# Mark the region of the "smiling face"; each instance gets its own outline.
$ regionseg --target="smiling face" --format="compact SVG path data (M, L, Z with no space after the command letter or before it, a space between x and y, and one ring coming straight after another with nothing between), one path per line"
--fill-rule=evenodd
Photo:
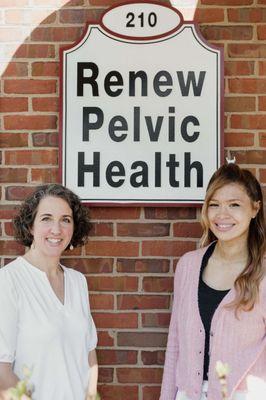
M34 239L34 251L40 256L60 258L61 255L70 242L73 234L74 225L73 220L72 211L67 202L59 197L47 196L40 201L31 231Z
M207 216L209 228L217 238L217 239L222 241L243 240L247 240L250 222L256 215L259 209L259 202L255 202L250 199L243 186L235 183L231 183L225 185L219 189L216 190L211 198L210 198L207 209Z

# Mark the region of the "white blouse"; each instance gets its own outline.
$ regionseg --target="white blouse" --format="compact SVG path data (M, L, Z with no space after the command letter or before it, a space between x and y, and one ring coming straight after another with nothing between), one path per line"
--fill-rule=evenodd
M51 286L46 273L33 266L20 256L17 259L0 269L0 362L12 363L14 372L19 378L23 379L23 367L26 366L32 370L31 381L34 386L33 400L85 400L89 378L88 353L96 347L97 337L95 326L90 313L86 279L82 274L70 268L62 267L64 271L64 305L57 297Z

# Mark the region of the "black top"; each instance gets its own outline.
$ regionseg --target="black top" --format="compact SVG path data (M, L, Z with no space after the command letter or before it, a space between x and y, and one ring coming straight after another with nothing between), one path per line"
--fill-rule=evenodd
M202 321L205 331L205 339L204 362L204 370L203 379L208 381L209 355L210 331L212 318L216 309L225 296L230 290L217 290L210 287L204 282L202 278L203 272L208 263L208 261L214 250L216 242L211 244L204 255L202 261L200 275L198 291L198 298L199 310Z

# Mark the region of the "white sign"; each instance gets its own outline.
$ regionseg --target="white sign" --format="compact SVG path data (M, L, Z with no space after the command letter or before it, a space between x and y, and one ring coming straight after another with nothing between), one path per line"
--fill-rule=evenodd
M204 41L194 24L183 22L182 15L175 9L156 3L133 3L110 8L103 16L101 24L90 24L83 38L71 48L64 49L61 54L62 71L61 82L62 107L61 114L61 163L63 184L76 192L84 202L102 204L158 204L162 205L195 204L202 202L209 177L220 166L222 113L222 85L221 50L213 47Z

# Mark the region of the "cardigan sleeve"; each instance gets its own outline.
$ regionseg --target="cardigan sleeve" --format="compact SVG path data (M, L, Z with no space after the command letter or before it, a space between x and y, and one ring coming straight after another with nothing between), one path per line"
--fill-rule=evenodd
M179 289L181 286L182 266L184 263L184 255L179 261L176 267L175 275L174 280L174 298L168 337L167 346L165 357L165 361L162 384L161 391L160 400L174 400L177 389L176 384L176 368L178 357L179 350L178 343L178 313L179 293Z

